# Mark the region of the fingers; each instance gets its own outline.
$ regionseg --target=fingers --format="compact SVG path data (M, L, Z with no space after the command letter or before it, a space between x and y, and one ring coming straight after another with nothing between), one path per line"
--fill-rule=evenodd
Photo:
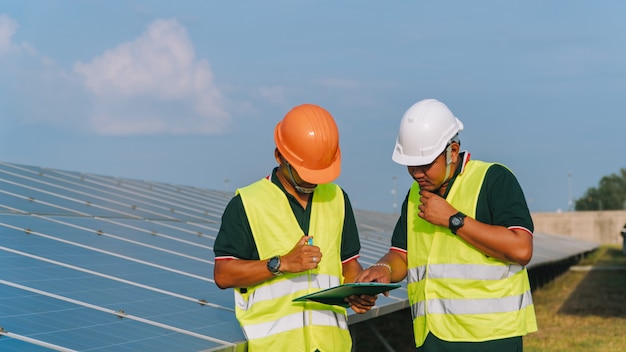
M375 304L377 296L364 295L352 295L345 298L345 300L350 306L357 314L361 314L366 312L370 310Z
M317 267L317 265L321 260L321 254L320 252L319 256L313 256L311 259L312 263L313 263L317 264L314 266Z
M318 254L314 254L311 259L312 259L313 265L314 263L314 268L317 268L319 263L320 263L322 259L322 255L321 252L318 252Z
M303 254L303 255L299 257L299 271L304 271L318 268L319 263L322 259L322 257L321 253L317 253L319 254Z
M315 263L316 265L320 262L322 258L322 254L318 246L313 245L313 236L305 236L301 239L304 241L302 246L300 249L300 254L303 262L308 263Z
M307 244L309 236L308 238L308 236L304 236L299 239L299 240L296 244L296 246L301 246Z
M281 268L288 272L300 272L317 268L319 263L323 260L323 256L318 246L312 245L313 236L302 236L290 252L281 258Z
M388 269L384 268L376 267L372 267L362 271L362 272L358 274L354 280L354 282L371 282L390 283L390 275Z

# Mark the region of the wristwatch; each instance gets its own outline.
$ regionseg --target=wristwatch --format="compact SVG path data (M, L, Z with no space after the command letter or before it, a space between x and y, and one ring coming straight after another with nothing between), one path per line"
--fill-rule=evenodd
M280 255L279 257L278 255L271 258L267 261L267 269L275 276L279 276L283 274L279 269L280 269L281 264Z
M456 235L456 233L463 225L464 227L464 218L467 216L461 212L457 212L456 214L452 215L449 219L449 229L450 229L452 233Z

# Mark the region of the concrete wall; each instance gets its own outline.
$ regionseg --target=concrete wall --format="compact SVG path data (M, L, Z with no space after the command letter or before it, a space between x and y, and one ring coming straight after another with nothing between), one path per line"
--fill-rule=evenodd
M535 232L549 234L568 235L578 239L596 242L602 244L622 243L621 231L626 223L626 211L621 210L617 211L586 211L572 212L550 213L531 213L535 228Z

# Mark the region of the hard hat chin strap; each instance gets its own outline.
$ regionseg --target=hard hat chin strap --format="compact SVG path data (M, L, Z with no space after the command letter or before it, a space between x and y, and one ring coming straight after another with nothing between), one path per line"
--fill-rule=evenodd
M448 145L445 152L446 154L446 171L445 175L446 183L449 179L448 177L452 178L451 177L451 175L449 176L450 171L451 167L450 166L452 162L451 153L451 144L448 144Z
M293 176L291 167L289 163L285 160L284 159L285 164L287 167L288 172L293 185L297 192L304 194L309 194L313 193L316 187L316 184L314 187L308 188L298 185Z

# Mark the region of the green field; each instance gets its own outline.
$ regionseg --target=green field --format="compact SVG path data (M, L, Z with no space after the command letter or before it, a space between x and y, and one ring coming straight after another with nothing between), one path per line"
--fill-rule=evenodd
M558 352L563 351L626 351L626 258L621 251L621 247L613 246L604 246L579 263L578 268L589 266L592 270L583 271L571 270L547 285L537 290L533 294L539 326L539 331L526 337L524 350L529 352L542 351Z

